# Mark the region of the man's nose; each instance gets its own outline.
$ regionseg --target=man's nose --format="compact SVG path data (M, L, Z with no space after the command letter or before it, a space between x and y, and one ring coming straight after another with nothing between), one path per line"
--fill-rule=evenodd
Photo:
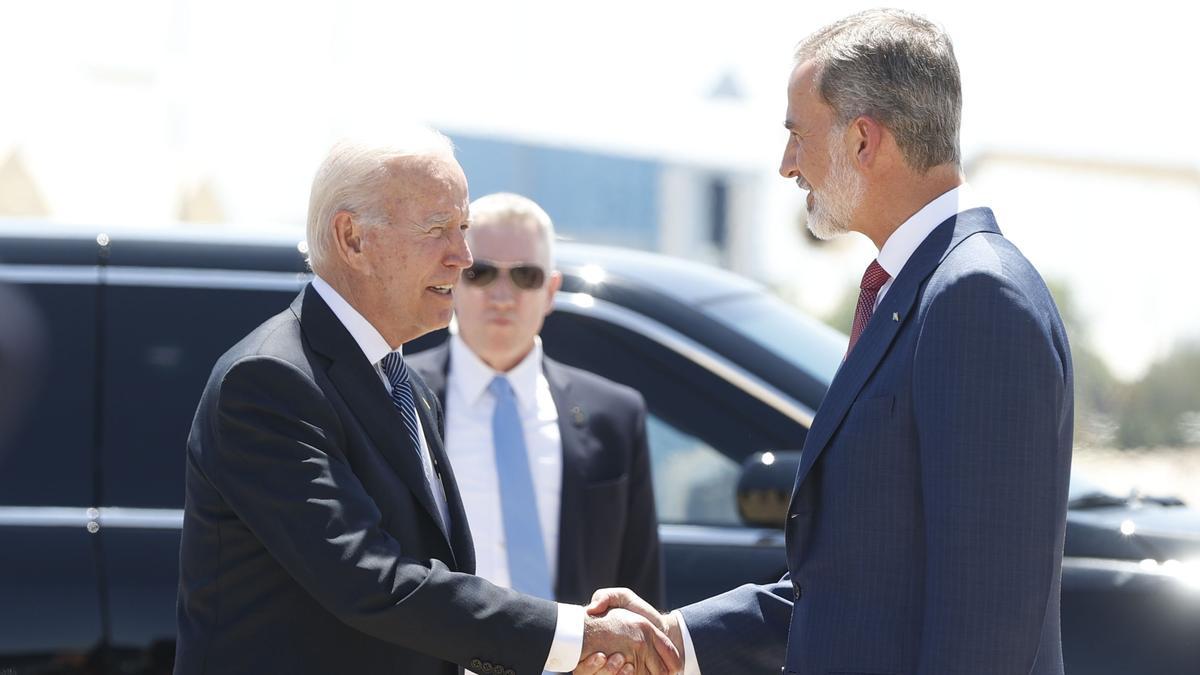
M795 158L796 154L793 148L793 143L789 140L784 149L779 168L780 175L785 178L796 178L799 174L796 165Z
M500 270L499 274L496 280L488 287L487 292L488 301L494 306L501 307L508 307L515 304L516 290L511 281L508 270Z
M473 263L473 257L466 240L465 233L462 229L456 229L454 234L451 235L451 242L450 249L444 263L448 266L455 267L461 270L470 267Z
M796 178L800 173L796 167L796 142L793 141L791 133L787 134L787 143L784 144L784 156L780 157L779 164L779 176L786 178Z

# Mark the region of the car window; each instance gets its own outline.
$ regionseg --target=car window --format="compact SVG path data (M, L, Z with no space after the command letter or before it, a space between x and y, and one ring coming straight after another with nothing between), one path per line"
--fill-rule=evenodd
M762 292L732 296L705 304L701 309L710 316L722 322L826 383L832 381L845 353L848 339L845 335L804 314L773 296Z
M185 445L199 398L216 359L257 325L288 307L296 291L243 290L232 288L186 288L149 285L113 286L106 288L104 406L104 502L105 506L179 508L183 506Z
M11 302L21 302L30 308L28 315L37 323L42 351L38 372L22 385L20 419L12 420L12 433L7 435L5 452L0 457L0 505L35 506L92 506L94 497L93 474L95 439L95 286L64 283L36 283L10 286Z
M700 439L685 432L651 413L647 419L647 436L650 450L655 491L655 501L659 522L673 524L740 525L736 503L736 485L740 471L739 465L731 459Z
M85 527L86 509L94 504L95 410L95 284L66 283L53 269L34 270L46 283L5 283L0 289L0 406L4 406L0 437L0 673L82 673L71 665L87 663L87 655L102 639L99 570L95 535ZM89 272L72 270L76 280Z
M673 524L740 525L735 504L735 487L743 458L760 451L800 448L803 443L805 428L760 402L729 381L645 335L599 317L557 310L548 317L541 335L548 356L639 390L648 408L647 432L660 522Z

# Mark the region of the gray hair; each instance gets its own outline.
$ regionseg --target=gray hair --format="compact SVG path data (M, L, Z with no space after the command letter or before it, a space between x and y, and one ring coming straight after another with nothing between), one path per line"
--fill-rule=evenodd
M842 126L859 116L871 116L891 131L906 161L912 168L923 172L942 164L960 162L959 133L961 114L961 92L960 75L950 39L943 29L918 15L896 9L876 9L856 14L824 27L801 42L796 51L796 64L813 61L817 68L818 87L824 100L833 108Z
M532 223L536 225L547 252L548 265L552 270L555 266L554 227L550 217L543 208L531 199L515 193L500 192L486 195L475 200L470 205L470 219L472 227L478 227L490 223L509 222Z
M395 160L407 157L446 155L453 157L453 145L447 137L427 127L412 127L386 142L369 142L358 139L343 139L333 146L315 174L311 189L307 220L306 235L310 266L318 273L324 266L333 244L332 222L337 213L345 211L355 214L367 225L383 223L387 217L381 195L391 175L391 165Z

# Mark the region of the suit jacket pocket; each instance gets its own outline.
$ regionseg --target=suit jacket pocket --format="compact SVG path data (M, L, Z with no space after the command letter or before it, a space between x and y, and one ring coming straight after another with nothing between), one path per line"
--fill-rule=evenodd
M604 504L625 503L627 496L629 479L628 475L623 475L617 478L587 483L584 487L586 500L589 505L595 503Z
M876 420L885 420L891 417L893 411L895 396L891 394L855 400L847 414L847 421L853 420L857 422L868 422Z
M856 400L847 413L826 454L822 455L830 483L826 487L831 490L849 490L851 494L865 488L864 480L871 480L880 475L891 475L900 469L893 464L902 458L902 454L895 451L898 443L903 442L904 435L898 432L897 419L894 414L895 398L893 394L878 396Z

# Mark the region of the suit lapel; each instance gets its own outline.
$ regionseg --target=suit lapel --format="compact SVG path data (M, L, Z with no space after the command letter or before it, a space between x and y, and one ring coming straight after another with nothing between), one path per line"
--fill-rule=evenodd
M310 346L331 360L328 375L354 415L380 452L434 521L440 524L440 518L422 466L418 449L412 447L400 416L388 397L382 381L352 337L317 292L310 284L293 305Z
M548 358L544 358L543 367L557 411L562 451L562 476L559 523L559 540L555 589L556 597L586 597L593 589L578 588L580 575L568 572L579 568L586 547L581 515L585 507L583 496L586 483L587 449L590 432L587 426L588 411L572 396L570 379L560 364Z
M457 485L452 466L445 451L441 432L442 426L441 421L436 414L433 402L434 396L419 375L412 379L416 403L427 445L438 471L446 498L450 522L448 537L456 563L455 569L474 574L475 567L474 550L465 509Z
M978 232L998 232L991 209L977 208L953 216L939 225L914 252L873 314L854 349L837 372L819 408L806 438L793 492L793 500L798 489L838 428L864 385L877 368L897 334L910 318L912 308L923 284L941 262L961 241Z

